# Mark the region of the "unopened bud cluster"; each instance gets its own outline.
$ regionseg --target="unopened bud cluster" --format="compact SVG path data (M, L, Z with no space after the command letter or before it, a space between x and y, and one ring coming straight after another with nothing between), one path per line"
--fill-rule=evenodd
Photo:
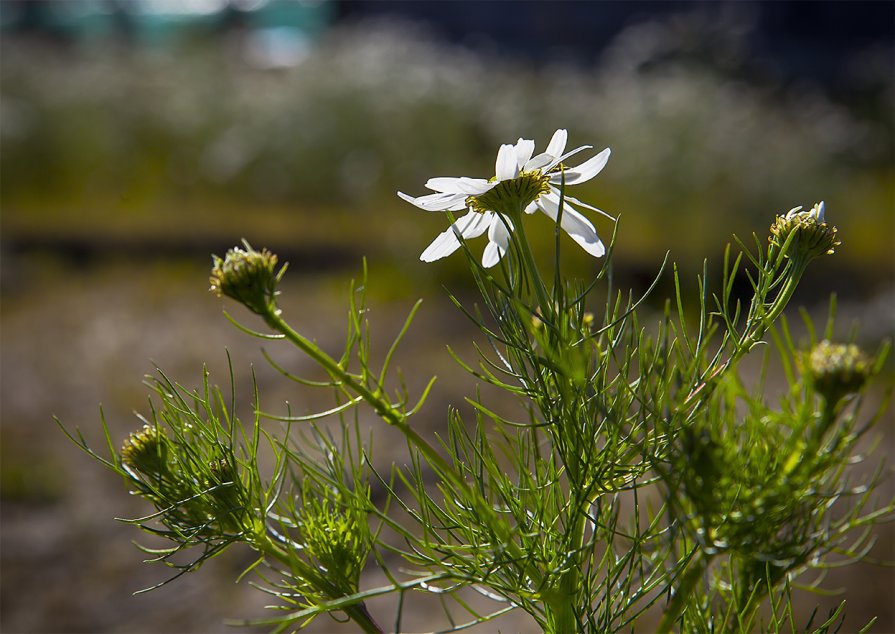
M146 424L140 431L132 433L123 444L121 451L121 461L127 467L148 476L156 478L163 475L167 470L168 446L168 439L158 427Z
M276 311L275 298L279 281L285 271L285 266L276 272L277 256L266 249L256 251L247 242L244 249L236 247L229 250L224 259L213 255L213 267L210 278L210 290L219 296L227 296L241 303L253 312L263 315Z
M241 489L239 479L239 475L227 459L223 458L209 462L210 475L206 481L206 487L213 516L218 519L222 526L230 531L238 531L241 526L240 521L246 513L246 505L241 498Z
M835 403L845 395L856 392L864 385L872 373L871 363L867 356L855 344L835 344L825 339L812 348L804 361L804 369L810 378L815 390L830 402Z
M154 502L163 513L160 519L171 528L200 536L231 534L242 532L251 524L247 517L246 493L238 474L228 458L213 459L203 464L178 458L175 443L157 426L145 425L142 429L131 434L124 442L120 452L121 463L133 478L139 493Z
M354 509L341 507L337 495L336 500L331 499L330 494L326 493L321 497L307 496L302 510L301 527L304 549L308 556L326 571L329 581L337 586L346 595L357 591L361 573L369 552L360 521Z
M819 202L811 210L803 211L801 206L794 208L785 214L778 216L770 229L771 233L769 240L781 248L788 244L787 257L795 256L807 260L815 258L825 254L832 254L840 242L837 238L837 228L826 223L824 217L824 202Z

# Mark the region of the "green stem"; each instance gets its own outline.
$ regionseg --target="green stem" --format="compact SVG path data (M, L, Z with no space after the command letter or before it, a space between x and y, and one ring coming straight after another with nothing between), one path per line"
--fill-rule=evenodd
M684 407L690 407L696 402L705 401L717 385L715 378L725 373L727 369L737 362L755 346L770 326L782 313L790 301L806 268L807 262L795 261L782 288L768 310L764 311L764 301L767 291L759 291L753 301L745 332L739 341L734 343L734 349L730 356L716 368L706 370L706 380L689 394L684 403ZM726 333L721 345L724 346L730 341ZM765 271L765 275L774 275L771 269Z
M676 621L681 617L694 590L706 571L711 560L711 556L706 556L700 549L691 559L666 610L657 630L658 634L668 634L672 629Z
M751 623L753 616L760 606L763 599L768 593L768 585L761 580L757 581L747 573L741 572L739 576L739 590L734 598L739 623L744 624ZM776 585L772 582L769 587Z
M753 343L762 336L767 329L782 313L790 301L806 269L807 262L794 261L786 281L774 301L770 308L760 319L758 324L756 324L755 332L748 337Z
M593 497L585 499L586 508L575 507L574 515L569 531L570 561L566 563L567 570L561 575L557 590L550 596L550 601L546 602L549 618L554 624L554 631L558 634L581 631L581 625L577 613L579 596L581 589L581 581L582 559L585 531L587 520L587 508L593 504Z
M548 624L556 634L564 634L580 631L581 625L577 616L577 601L580 588L581 567L580 562L586 515L581 509L573 508L572 523L569 530L570 560L565 563L566 571L562 573L555 587L545 591L543 595ZM514 239L524 267L528 273L544 318L555 322L554 306L535 260L525 229L523 214L521 209L511 216L515 224Z
M550 632L557 634L564 634L581 631L581 624L576 614L578 593L580 582L580 567L577 554L581 551L576 548L574 561L567 563L568 568L561 576L556 588L544 594L545 609Z
M836 421L837 402L826 396L823 399L823 407L820 420L817 421L811 435L809 450L816 453L820 453L820 449L823 442L823 439L827 432ZM828 451L834 451L842 436L838 436Z
M399 429L405 436L423 455L428 463L434 468L459 491L463 492L474 505L482 517L494 518L493 509L479 491L469 486L460 473L433 447L408 424L405 415L397 410L381 393L378 389L374 391L345 370L342 366L313 343L294 330L274 309L264 316L269 326L282 334L291 342L315 361L343 385L363 398L385 422ZM514 561L529 561L530 559L513 539L511 530L502 524L502 520L496 518L492 526L498 533L510 558ZM543 576L542 571L532 564L526 564L526 571L535 586L540 585Z
M366 634L383 634L384 630L379 626L370 614L363 601L357 604L343 608L343 611L354 621L359 625Z
M372 390L348 372L337 362L313 343L294 330L279 314L270 314L265 316L268 325L279 332L327 371L335 379L365 400L383 420L401 430L405 435L424 455L429 463L440 470L452 483L465 487L465 483L447 461L407 423L405 415L397 410L378 390Z
M306 562L299 560L287 553L264 532L254 535L251 543L261 553L282 563L290 569L296 571L300 577L313 586L331 600L342 599L347 593L343 593L340 588L320 582L319 571L311 566ZM364 602L360 602L339 608L367 634L383 634L384 631L378 624L369 612Z
M404 423L404 415L398 412L387 399L383 398L378 389L374 392L347 371L336 361L324 352L316 345L293 329L278 313L272 311L264 316L265 320L270 327L284 335L288 340L310 357L334 378L367 401L382 418L390 424L397 425Z
M516 237L515 243L517 247L524 264L530 275L534 286L536 296L545 317L551 317L552 313L552 302L548 296L546 286L541 276L540 271L536 264L524 227L524 219L521 212L513 215L512 218L516 226L514 233Z

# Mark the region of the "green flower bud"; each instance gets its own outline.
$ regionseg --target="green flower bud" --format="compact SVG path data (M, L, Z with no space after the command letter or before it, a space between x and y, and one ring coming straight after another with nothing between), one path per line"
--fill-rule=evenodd
M157 426L145 425L142 430L132 433L125 441L120 452L122 464L147 476L158 478L168 473L168 438Z
M594 314L590 312L584 312L582 316L581 321L582 326L585 331L590 331L594 323Z
M369 550L364 536L364 532L353 509L340 508L328 498L306 500L303 510L302 521L302 532L305 551L322 568L326 571L329 579L346 595L357 591L361 572L364 566Z
M223 459L211 461L209 465L211 473L207 483L211 505L210 511L224 529L237 531L241 530L241 520L245 515L246 508L241 495L241 484L238 474L227 459Z
M275 297L277 293L277 286L285 270L285 265L276 273L277 256L266 249L256 251L245 241L245 250L238 247L230 249L224 259L213 255L213 267L210 278L210 290L219 296L227 296L241 303L250 310L260 315L265 315L276 311Z
M769 240L782 249L788 242L787 257L795 257L806 261L827 254L834 254L835 247L842 243L837 238L837 228L826 223L824 219L824 202L819 202L810 210L804 212L800 206L792 209L784 215L778 216L770 229L771 233Z
M825 340L814 346L803 361L804 370L810 378L815 390L825 398L829 403L834 404L846 395L856 392L866 383L872 371L871 361L855 344L835 344Z
M531 326L534 331L540 331L544 329L544 324L540 314L536 312L531 315Z

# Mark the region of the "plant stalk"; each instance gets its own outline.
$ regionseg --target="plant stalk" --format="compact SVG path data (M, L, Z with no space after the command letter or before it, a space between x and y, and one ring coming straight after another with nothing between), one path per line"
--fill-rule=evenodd
M369 403L380 417L387 423L398 428L405 436L425 457L428 463L435 468L459 491L463 491L475 506L482 517L494 518L494 511L479 491L471 487L446 459L408 424L405 415L397 410L378 390L373 391L345 370L341 365L310 341L296 331L277 313L272 310L264 316L269 326L284 336L326 370L329 374ZM530 559L513 538L512 531L503 525L498 517L492 525L502 541L508 555L512 561L529 561ZM543 578L543 572L533 564L527 562L525 571L535 586L540 585Z
M281 562L289 568L294 570L298 566L299 568L311 565L303 561L297 561L282 550L266 533L255 535L251 543L258 551ZM364 602L362 601L355 604L340 608L348 617L358 625L365 634L383 634L384 631L378 624L369 612ZM316 574L301 575L301 570L297 570L298 574L303 577L306 581L325 593L331 599L339 599L343 597L336 588L321 588L312 579ZM318 572L315 568L313 572Z
M668 634L672 629L676 621L681 617L694 590L706 571L711 560L711 556L707 556L699 549L691 560L665 612L657 630L658 634Z

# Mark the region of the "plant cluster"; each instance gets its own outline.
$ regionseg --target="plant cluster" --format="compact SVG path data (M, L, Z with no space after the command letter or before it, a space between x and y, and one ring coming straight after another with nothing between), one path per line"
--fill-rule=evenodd
M675 292L658 315L642 310L643 299L614 288L611 261L617 229L607 247L578 208L594 208L566 194L566 186L592 178L607 164L608 150L571 168L567 159L590 146L565 152L565 131L560 129L542 154L526 139L500 147L493 178L434 178L427 183L435 194L403 198L425 210L446 212L454 223L421 256L427 262L461 249L480 292L480 305L455 304L483 333L476 361L456 359L462 369L520 404L513 412L491 405L478 393L467 398L473 418L452 407L442 432L428 438L415 423L435 379L415 398L391 375L393 355L418 310L416 305L380 363L374 362L364 300L365 278L350 290L346 344L336 357L294 329L276 303L283 272L274 255L246 244L212 260L211 291L241 303L264 321L264 333L236 324L248 334L293 345L321 368L328 380L312 382L272 362L284 377L307 389L332 390L334 407L318 414L277 417L263 412L256 392L254 421L238 421L231 402L204 377L200 390L188 390L161 374L152 384L156 399L142 427L117 450L107 430L109 457L99 456L78 434L72 438L155 507L155 513L132 522L172 543L150 553L183 574L237 542L258 552L252 570L277 600L278 615L263 621L279 631L299 628L321 615L348 617L364 632L401 631L405 605L421 592L440 597L449 630L485 622L512 610L523 610L547 633L643 630L660 611L658 631L831 631L842 619L842 609L806 620L792 609L793 589L819 587L826 567L863 559L872 544L871 526L892 519L895 502L874 495L885 465L869 475L856 470L859 443L888 406L888 397L865 413L867 382L882 369L889 346L869 356L851 343L834 343L832 315L820 337L808 319L810 346L798 347L783 314L807 266L839 245L836 228L826 223L824 203L778 215L767 239L727 246L720 288L710 291L707 270L700 278L697 306L689 305L675 270ZM362 406L402 434L408 445L407 465L378 470L357 421ZM527 215L539 209L553 220L556 255L551 267L537 263L526 236ZM564 233L604 264L589 282L567 279L561 269ZM368 605L373 598L395 595L393 620L387 624ZM466 240L487 233L488 241L481 264ZM364 571L377 568L388 582L378 587L363 587ZM763 354L756 377L742 371L741 361L749 355ZM786 382L769 379L772 355L780 359ZM266 473L258 462L262 444L272 450L273 465ZM468 590L478 592L494 604L485 611L469 600ZM750 296L736 296L735 281L746 278ZM338 435L323 427L323 419L341 421Z

